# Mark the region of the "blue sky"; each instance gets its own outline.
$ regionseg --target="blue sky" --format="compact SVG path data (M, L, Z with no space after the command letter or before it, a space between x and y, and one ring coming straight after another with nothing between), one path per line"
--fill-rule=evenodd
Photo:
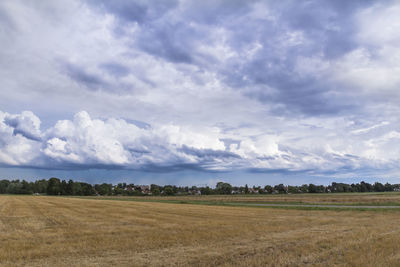
M221 180L239 184L276 184L329 183L333 181L359 182L360 180L398 183L400 151L399 103L400 97L400 5L398 1L238 1L234 0L218 1L76 1L23 1L8 0L0 2L0 178L45 178L56 176L92 182L121 181L140 183L211 184Z

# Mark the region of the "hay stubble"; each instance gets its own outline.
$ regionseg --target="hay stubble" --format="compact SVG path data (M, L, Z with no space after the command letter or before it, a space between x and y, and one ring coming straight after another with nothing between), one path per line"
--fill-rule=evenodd
M308 265L320 266L349 264L356 266L398 265L400 261L400 223L400 212L309 211L301 210L285 210L262 208L229 207L122 201L26 196L0 196L0 263L5 266L14 265L47 266L107 266L114 264L125 266L164 265L196 265L200 266L217 265Z

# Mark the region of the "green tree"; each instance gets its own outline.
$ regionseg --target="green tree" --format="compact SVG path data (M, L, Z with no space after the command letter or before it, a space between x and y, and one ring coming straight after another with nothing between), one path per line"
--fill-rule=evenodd
M114 187L113 191L113 195L124 195L125 190L120 187Z
M371 191L371 187L372 187L370 184L363 181L360 183L360 192L369 192Z
M216 190L218 194L231 194L232 192L232 186L228 183L222 182L218 182L216 186Z
M211 188L208 186L200 188L201 195L211 195L213 193Z
M272 186L268 185L267 184L264 188L264 192L269 194L273 193L274 190Z
M42 180L38 180L34 182L33 186L33 190L35 193L39 193L43 194L47 192L48 182L46 179L40 179Z
M313 184L309 184L308 189L310 194L311 193L317 193L317 186Z
M47 189L47 194L50 195L57 195L61 194L61 183L59 179L53 177L49 179Z
M112 193L112 184L111 184L104 183L100 185L96 184L95 186L95 190L96 190L98 194L103 195L111 195Z
M387 183L384 185L384 190L387 191L393 191L393 186L391 184Z
M0 194L5 194L7 193L7 189L10 183L10 181L8 180L0 180Z
M308 193L309 191L309 186L307 184L303 184L300 188L300 191L303 193Z
M86 183L82 182L78 183L81 185L81 194L86 196L95 195L95 191L91 184Z
M23 194L32 194L33 192L33 188L32 184L24 180L23 180L21 184L22 184L21 191L20 193Z
M384 192L385 190L385 186L382 184L378 182L375 182L375 184L373 186L375 192Z
M7 188L7 193L10 194L21 194L22 187L22 183L18 180L14 180L16 181L11 181Z
M72 185L71 189L72 195L83 195L82 188L81 184L78 182L73 182Z
M151 184L150 189L150 190L153 196L154 195L160 195L160 193L161 191L159 186L155 184Z
M63 195L67 195L68 185L66 181L64 180L62 180L60 186L60 192L61 190L60 194Z
M279 185L274 186L274 190L278 191L279 194L283 194L287 193L286 188L283 184L279 184Z
M172 196L170 195L174 195L174 191L172 187L173 186L165 186L163 191L165 195Z
M300 192L300 191L299 187L295 186L288 186L288 193L295 194Z

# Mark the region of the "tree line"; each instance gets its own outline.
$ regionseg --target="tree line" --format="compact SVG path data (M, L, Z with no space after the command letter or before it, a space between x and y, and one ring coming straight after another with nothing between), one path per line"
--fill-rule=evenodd
M107 183L97 184L91 184L83 182L68 181L53 177L47 180L43 179L30 182L23 180L0 180L0 194L36 194L59 195L78 195L76 196L113 195L138 196L145 195L198 195L227 194L290 194L313 193L336 193L359 192L379 192L400 191L400 184L384 184L377 182L371 184L363 181L359 183L354 183L350 184L333 182L332 184L327 186L323 185L307 184L299 186L294 186L281 184L273 186L267 185L263 187L259 186L248 187L248 185L242 186L233 186L228 183L222 182L218 182L215 188L207 187L166 185L164 186L154 184L148 185L139 185L123 183L119 183L115 185Z

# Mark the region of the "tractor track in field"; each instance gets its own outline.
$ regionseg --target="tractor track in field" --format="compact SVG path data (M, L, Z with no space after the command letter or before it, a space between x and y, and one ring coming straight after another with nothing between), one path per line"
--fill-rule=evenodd
M246 206L275 207L291 207L312 208L332 208L357 209L400 209L400 206L393 206L371 205L339 205L317 204L285 204L263 203L228 203L231 204L238 204L242 206Z

